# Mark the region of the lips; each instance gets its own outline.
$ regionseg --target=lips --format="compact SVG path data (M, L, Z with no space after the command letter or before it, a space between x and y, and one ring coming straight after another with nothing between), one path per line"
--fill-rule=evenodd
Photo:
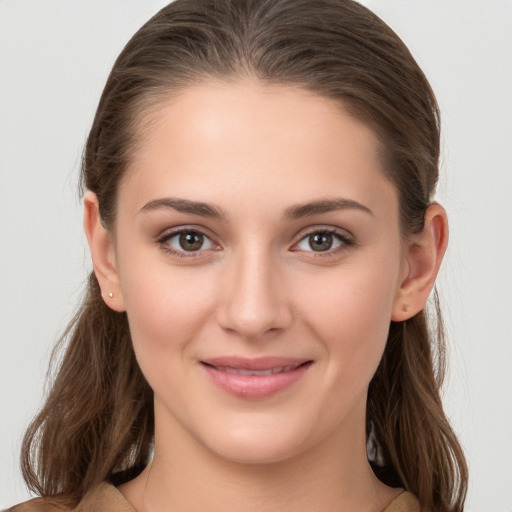
M303 377L312 364L311 360L292 358L271 357L255 358L223 357L208 359L201 361L202 366L213 383L222 390L234 396L249 399L263 399L285 390L293 385Z
M296 369L299 366L291 365L290 366L280 367L276 367L270 368L266 370L252 370L239 368L221 367L213 367L220 371L224 371L228 373L234 374L245 375L269 375L291 371Z

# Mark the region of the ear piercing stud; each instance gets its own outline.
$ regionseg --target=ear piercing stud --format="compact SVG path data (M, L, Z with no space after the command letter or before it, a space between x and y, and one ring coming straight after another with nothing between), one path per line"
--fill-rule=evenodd
M110 292L108 295L110 299L111 297L111 300L114 296L113 292Z

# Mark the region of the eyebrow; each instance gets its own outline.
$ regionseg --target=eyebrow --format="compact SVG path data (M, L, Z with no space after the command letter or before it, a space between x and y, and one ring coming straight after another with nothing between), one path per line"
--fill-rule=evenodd
M354 200L343 198L334 198L330 199L323 199L301 204L293 205L286 210L283 216L284 219L292 220L339 210L354 209L367 213L373 216L373 212L366 206Z
M365 212L373 216L373 212L367 207L356 201L344 198L334 198L332 199L321 199L306 203L293 205L287 208L283 215L283 219L290 220L294 220L339 210L354 209ZM177 198L168 197L151 200L142 207L140 211L145 212L153 211L162 208L166 208L173 209L177 211L222 220L228 220L228 213L218 206L207 203Z
M228 216L226 212L220 208L207 203L177 198L168 197L166 198L161 198L149 201L141 208L140 212L148 212L163 208L173 209L180 212L193 214L216 219L226 220Z

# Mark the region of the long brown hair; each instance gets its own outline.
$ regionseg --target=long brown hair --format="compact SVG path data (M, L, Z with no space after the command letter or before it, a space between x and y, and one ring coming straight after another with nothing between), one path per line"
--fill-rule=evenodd
M351 0L177 0L160 11L134 35L116 61L103 92L83 155L82 186L97 194L103 224L110 229L115 223L117 190L124 172L144 133L144 121L165 99L188 85L208 79L231 80L249 76L266 83L293 84L335 100L373 129L382 143L385 172L399 191L402 235L420 232L438 177L440 127L438 105L427 80L401 39L371 11ZM144 468L151 454L153 438L152 392L141 373L133 352L126 314L114 312L103 303L96 277L91 273L85 297L60 343L64 350L47 401L27 431L23 444L22 469L29 487L41 495L56 497L75 505L86 492L105 479L119 483L131 479ZM368 390L367 429L370 460L378 477L387 484L404 487L418 496L423 510L435 512L461 512L468 482L464 455L444 413L440 397L445 352L438 303L435 293L432 301L434 322L422 312L402 323L391 323L387 345L381 362Z

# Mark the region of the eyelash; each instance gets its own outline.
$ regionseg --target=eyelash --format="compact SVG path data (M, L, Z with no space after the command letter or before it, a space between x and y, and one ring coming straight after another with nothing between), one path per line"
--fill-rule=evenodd
M175 257L185 259L192 259L200 257L202 252L208 249L202 249L195 251L176 250L176 249L169 245L169 241L175 237L184 234L196 234L204 237L204 239L209 241L212 246L219 247L212 239L212 237L205 234L202 230L195 228L188 228L184 227L163 233L157 240L157 242L165 252Z
M177 250L168 244L175 237L187 233L200 235L214 247L219 249L219 245L214 242L211 237L206 234L200 229L192 228L181 228L163 233L156 241L166 253L178 258L187 259L192 259L201 257L202 253L209 249L200 249L196 251ZM330 257L336 255L356 244L352 237L334 228L316 228L308 231L302 234L300 239L289 249L293 252L300 252L300 250L292 249L313 235L331 235L341 244L337 247L324 251L302 251L311 254L314 258L323 257Z
M333 228L314 228L302 234L300 239L293 247L297 246L302 242L313 235L331 235L341 244L337 247L324 251L303 251L310 253L313 257L318 258L331 257L340 253L355 245L355 240L345 232L340 232L340 230Z

